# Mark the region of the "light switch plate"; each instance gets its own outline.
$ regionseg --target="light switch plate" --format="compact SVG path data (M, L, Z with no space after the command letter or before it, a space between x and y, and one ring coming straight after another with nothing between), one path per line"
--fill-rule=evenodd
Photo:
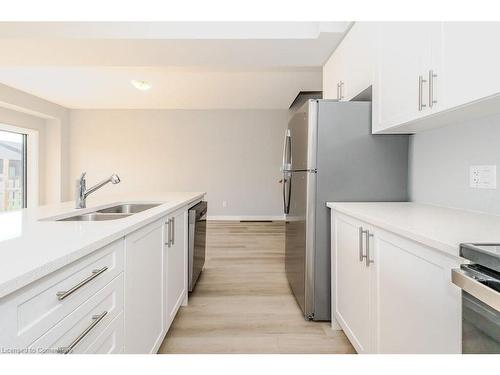
M477 165L470 167L470 188L496 189L496 165Z

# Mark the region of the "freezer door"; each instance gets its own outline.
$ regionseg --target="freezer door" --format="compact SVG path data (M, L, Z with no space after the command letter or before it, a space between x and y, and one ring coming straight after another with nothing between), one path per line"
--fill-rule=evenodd
M285 137L283 156L283 171L294 172L307 172L316 170L317 132L317 118L318 102L314 100L310 100L293 115L289 122L288 128L286 132Z

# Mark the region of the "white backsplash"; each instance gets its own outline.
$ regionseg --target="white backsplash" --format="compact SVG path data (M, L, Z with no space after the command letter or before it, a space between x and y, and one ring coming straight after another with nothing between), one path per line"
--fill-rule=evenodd
M500 114L492 117L456 124L424 132L411 136L409 155L409 175L410 199L415 202L439 205L496 214L500 215L500 188L491 189L470 187L470 166L500 166Z

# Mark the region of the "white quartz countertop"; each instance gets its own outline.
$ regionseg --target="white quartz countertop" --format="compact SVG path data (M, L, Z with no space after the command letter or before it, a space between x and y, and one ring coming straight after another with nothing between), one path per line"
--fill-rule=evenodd
M454 256L459 256L459 244L466 242L489 242L500 243L500 216L479 213L462 210L408 202L328 202L327 206L335 210L407 238L422 244L436 249Z
M10 212L0 213L0 298L130 233L152 222L181 207L201 199L205 193L199 192L181 192L122 194L105 195L98 192L95 197L89 196L86 209L75 209L73 201ZM95 211L97 209L113 206L121 203L162 203L158 206L122 219L95 222L55 221L45 220L51 217L63 217Z

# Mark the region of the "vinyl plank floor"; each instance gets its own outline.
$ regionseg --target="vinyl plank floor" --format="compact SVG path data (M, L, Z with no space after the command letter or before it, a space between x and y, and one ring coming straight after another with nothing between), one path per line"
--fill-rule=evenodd
M342 331L332 331L329 323L305 321L287 282L284 263L284 224L280 222L259 223L221 222L208 222L207 235L207 253L205 267L193 293L190 294L188 307L181 307L158 353L194 354L203 353L315 353L321 354L355 353L354 349Z

